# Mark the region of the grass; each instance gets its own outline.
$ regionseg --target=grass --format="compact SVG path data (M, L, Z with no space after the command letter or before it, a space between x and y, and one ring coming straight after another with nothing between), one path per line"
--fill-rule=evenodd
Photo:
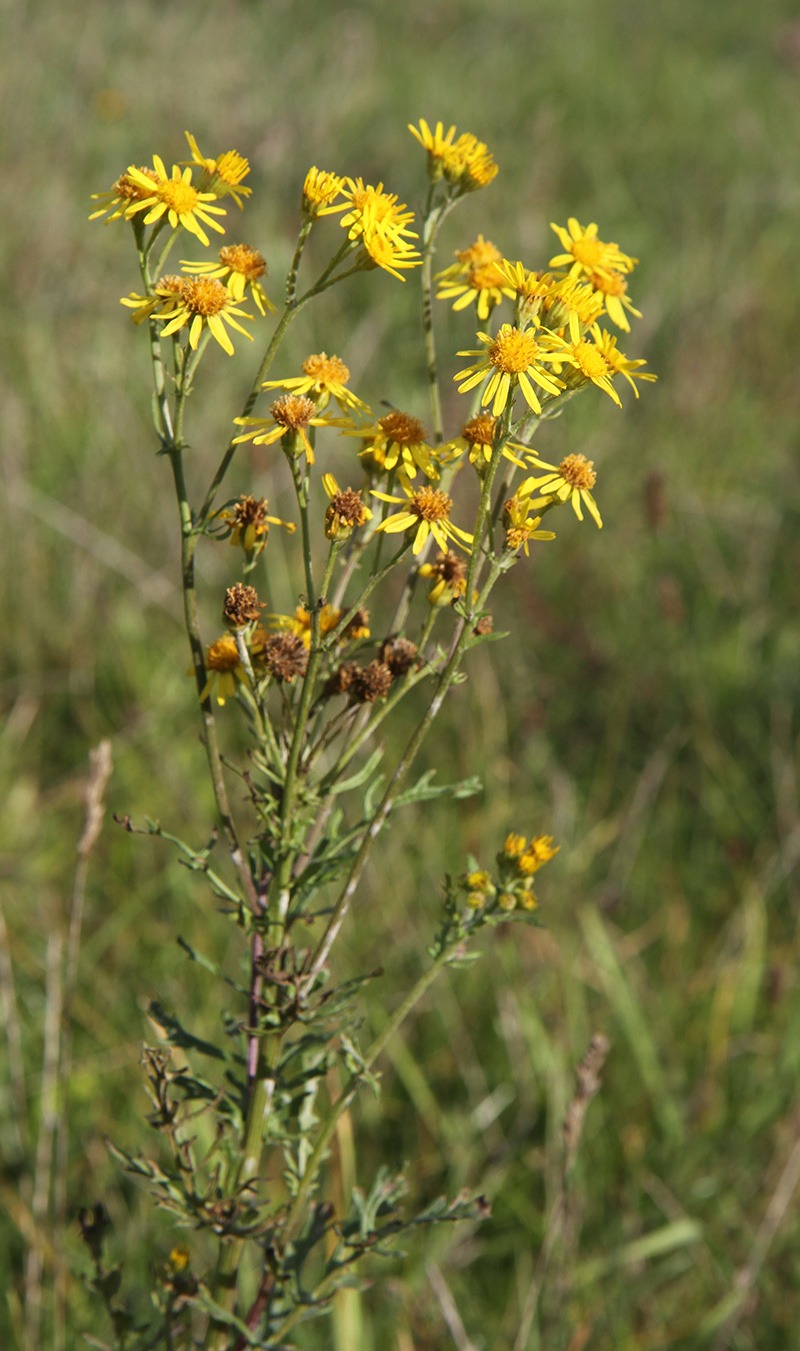
M544 260L552 251L549 220L590 219L641 259L632 296L645 315L630 344L660 375L621 415L600 395L576 401L536 444L547 460L579 448L596 461L605 531L564 521L555 545L514 571L494 622L510 638L480 653L429 753L444 779L482 773L485 797L407 818L385 838L350 926L346 960L355 972L382 962L388 972L366 1000L366 1017L378 1023L399 977L419 970L444 868L460 869L465 851L488 855L508 828L552 830L563 848L542 886L547 932L496 936L479 963L435 990L386 1063L382 1106L363 1099L355 1116L358 1181L368 1181L381 1159L408 1161L409 1186L419 1196L470 1185L491 1195L493 1217L478 1228L438 1234L301 1344L359 1348L515 1347L560 1193L560 1127L590 1035L603 1031L613 1043L568 1191L570 1222L554 1245L526 1345L562 1351L721 1347L778 1351L796 1344L800 1305L792 1162L798 1138L797 723L799 677L796 257L799 32L791 6L572 0L550 7L514 1L324 7L311 2L107 6L22 6L10 14L3 101L7 138L2 382L5 576L0 886L24 1078L28 1132L20 1149L10 1081L0 1098L2 1343L24 1350L18 1305L41 1090L48 936L67 921L88 749L110 735L115 765L108 806L156 816L200 842L210 830L177 597L172 503L148 428L145 354L116 300L137 284L121 227L87 226L87 193L103 189L127 162L181 155L184 126L213 149L234 144L254 162L251 236L279 278L291 245L299 183L311 163L381 179L418 208L422 169L404 125L422 115L473 130L493 148L502 175L449 225L441 258L482 231L512 257ZM133 840L107 823L92 859L73 1021L67 1252L77 1271L84 1263L73 1222L78 1207L105 1198L134 1283L175 1241L105 1154L106 1133L133 1149L145 1144L138 1060L151 995L191 1008L200 1031L219 1017L174 944L175 932L224 958L226 937L204 894L158 843ZM341 340L358 389L423 411L413 286L370 275L296 322L284 363ZM210 468L250 367L216 358L216 397L195 433L198 479ZM77 1276L69 1283L68 1347L95 1318ZM439 309L442 351L472 345L469 326ZM226 574L211 548L200 565L209 598ZM282 490L257 461L259 480L280 515ZM284 578L277 549L272 573L277 604ZM749 1286L736 1307L737 1272Z

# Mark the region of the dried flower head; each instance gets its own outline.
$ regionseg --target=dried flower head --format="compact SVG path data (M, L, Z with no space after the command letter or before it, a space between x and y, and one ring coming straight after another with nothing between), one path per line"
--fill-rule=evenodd
M223 611L223 619L226 625L235 629L242 629L255 622L260 618L260 612L264 607L264 603L260 602L256 589L238 582L226 590Z
M154 184L158 184L158 175L152 170L142 166L139 170L139 177L136 181L127 173L123 173L116 181L110 190L103 193L91 194L92 199L104 204L90 214L89 220L94 220L110 212L106 224L128 215L128 210L133 203L142 202L152 194ZM147 179L148 187L143 186L141 178Z
M281 525L292 534L296 528L295 524L267 514L269 502L266 498L257 499L251 495L242 495L234 505L219 512L218 519L231 527L231 546L241 546L246 553L260 552L266 546L270 525Z
M479 618L474 627L473 632L476 636L483 636L493 632L493 619L491 614L485 614Z
M390 668L378 660L373 660L366 668L358 668L353 672L350 687L350 696L353 701L359 703L373 703L377 699L386 697L391 686L393 677Z
M362 606L356 608L351 615L348 609L341 613L349 616L341 635L343 641L356 641L370 638L370 630L369 626L370 614L369 610Z
M422 564L419 570L419 575L428 578L434 578L436 582L426 598L431 605L450 603L464 594L466 587L467 565L463 558L448 550L441 553L435 562Z
M309 465L314 464L314 452L306 430L310 426L329 425L330 419L323 416L316 416L317 408L313 400L302 395L287 394L270 404L271 420L249 417L240 417L233 420L237 425L248 426L251 430L234 439L234 444L251 440L254 445L268 445L282 439L285 452L293 458L305 452Z
M379 660L388 667L393 676L398 677L406 674L416 663L418 655L418 646L411 641L402 637L394 637L384 641L379 652Z
M322 698L329 698L349 692L355 675L361 669L356 661L347 661L336 667L329 677L322 689Z
M276 680L290 682L296 676L304 676L307 668L308 660L308 650L301 637L292 632L284 631L267 636L260 649L260 659Z
M330 540L349 537L352 531L372 519L373 513L362 501L360 493L350 488L341 490L334 476L329 473L322 476L323 487L330 500L325 517L325 536Z

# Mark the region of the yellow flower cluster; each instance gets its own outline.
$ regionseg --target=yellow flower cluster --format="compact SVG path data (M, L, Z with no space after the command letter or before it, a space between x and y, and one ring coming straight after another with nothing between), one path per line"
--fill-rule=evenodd
M534 891L533 876L559 852L559 846L553 847L552 836L541 835L528 840L522 835L510 833L496 857L497 868L494 875L477 867L460 878L461 889L466 892L466 903L473 911L484 908L509 912L518 909L534 911L539 903Z

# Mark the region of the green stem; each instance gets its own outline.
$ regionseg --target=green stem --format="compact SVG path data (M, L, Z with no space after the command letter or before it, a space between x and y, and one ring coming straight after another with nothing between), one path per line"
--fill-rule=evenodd
M444 434L433 319L432 288L432 264L438 230L455 203L454 199L446 200L433 210L434 184L428 190L423 228L423 258L421 272L423 331L435 445L440 445L444 439Z

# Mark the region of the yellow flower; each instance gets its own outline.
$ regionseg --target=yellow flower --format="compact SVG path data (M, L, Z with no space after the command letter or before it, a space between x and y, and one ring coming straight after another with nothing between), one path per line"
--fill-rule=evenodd
M530 498L534 490L543 496L530 506L544 505L548 499L556 498L561 502L571 501L575 513L579 520L583 520L581 501L585 504L598 527L602 529L602 520L590 490L595 486L596 478L593 463L581 454L570 454L556 467L531 455L530 463L548 471L542 478L531 477L521 484L517 493L518 498Z
M203 328L207 327L217 342L228 354L233 355L234 349L225 324L252 340L252 336L237 322L238 318L253 319L250 315L238 308L230 291L218 281L214 279L188 277L183 280L174 308L161 317L169 320L161 332L162 337L171 335L184 327L189 327L189 345L196 350Z
M597 238L597 225L593 222L584 229L573 216L568 221L568 230L553 223L551 227L558 236L566 252L551 259L549 266L571 265L570 276L575 277L582 272L588 274L609 274L614 271L631 272L638 260L621 252L616 243L605 243Z
M398 269L408 269L421 265L422 261L421 255L400 239L390 226L384 223L373 222L366 224L361 237L362 249L356 261L365 271L378 266L403 282L407 280Z
M590 382L607 393L617 405L621 407L621 402L610 380L611 368L609 361L596 344L582 340L570 343L562 354L568 364L564 379L566 386L572 388L581 388ZM591 334L595 335L594 327Z
M341 205L334 205L336 198L342 194L344 187L344 179L332 173L312 167L308 172L304 183L302 199L302 212L304 217L309 220L341 210Z
M270 407L271 419L262 419L251 417L240 417L233 420L238 425L247 426L252 429L233 440L234 445L250 440L255 445L269 445L285 437L289 438L283 443L288 453L299 454L304 450L310 466L315 463L313 449L306 430L308 426L320 426L329 425L331 420L325 417L315 416L316 406L312 399L295 394L287 394L275 401Z
M365 184L361 178L355 179L347 178L342 190L346 201L335 209L346 211L340 221L341 226L346 229L351 240L356 240L378 227L385 233L392 236L397 247L402 248L405 240L419 237L407 227L414 217L414 213L398 202L397 195L383 192L383 182L375 186ZM407 249L413 252L413 246L407 245Z
M445 148L443 156L443 171L446 178L463 192L473 191L488 185L498 173L498 167L485 144L478 141L474 135L467 133L461 135L453 145Z
M168 314L173 314L182 294L184 278L176 275L165 275L156 281L151 296L140 296L135 293L121 299L120 303L134 310L132 321L138 325L151 316L162 317Z
M526 838L521 835L512 832L507 836L503 846L502 857L509 859L515 859L522 855L527 845Z
M498 426L498 419L490 414L484 412L462 424L461 435L440 447L440 453L446 456L451 461L467 451L469 461L476 469L479 475L483 475L492 458L494 437ZM502 456L521 468L525 468L525 462L516 457L507 443L502 449Z
M207 647L205 661L208 678L206 685L200 695L201 702L208 698L216 684L216 701L221 706L235 693L237 680L244 679L244 669L240 661L236 640L227 634Z
M416 491L402 484L406 499L372 490L372 495L388 502L403 504L403 510L387 518L376 528L380 531L393 534L413 529L415 531L413 549L415 555L421 552L429 535L431 533L442 551L447 552L447 539L451 538L464 547L472 544L473 536L452 524L448 518L453 505L452 500L446 493L426 485Z
M626 332L630 332L630 326L625 312L625 308L636 317L642 317L627 297L627 283L622 273L615 271L608 272L589 272L588 277L589 284L603 296L606 310L610 319Z
M242 495L233 506L224 509L217 513L217 519L231 529L230 546L241 546L246 554L260 553L266 545L270 525L282 525L290 534L296 530L295 524L266 514L269 506L267 498L257 499L251 495Z
M638 368L646 364L644 359L629 360L622 353L617 350L617 338L596 326L591 329L598 351L606 361L612 375L622 374L631 386L637 398L640 394L634 383L635 379L651 382L658 378L655 374L640 372Z
M181 173L179 165L174 165L170 179L160 156L154 155L153 160L157 177L156 183L151 182L150 173L129 165L126 176L140 186L150 190L141 201L133 201L125 213L128 218L143 210L148 212L144 219L144 225L152 224L166 214L173 229L181 226L197 236L208 247L209 241L202 224L224 234L224 229L212 216L227 214L223 208L208 204L215 200L214 192L200 191L192 186L192 170L188 167Z
M456 128L452 124L445 136L442 122L438 122L433 133L424 119L420 119L419 130L412 124L408 124L408 129L426 151L428 156L428 173L432 181L438 181L442 176L444 170L443 161L446 154L451 150Z
M222 246L219 252L219 262L207 261L193 262L181 259L182 270L190 274L223 280L234 299L238 302L244 298L246 287L250 287L252 296L263 317L267 310L274 313L277 309L268 298L258 278L267 274L267 264L260 252L242 244Z
M344 428L342 435L360 437L367 442L359 457L372 460L379 469L389 472L399 464L402 472L412 479L416 476L418 467L429 478L435 480L438 476L433 450L425 441L425 431L420 421L399 410L392 410L371 426L359 428Z
M579 343L583 334L598 318L603 312L604 298L601 293L576 278L568 277L555 285L544 299L541 310L542 320L551 331L562 331L568 327L572 343Z
M526 269L521 262L513 263L503 260L496 265L506 283L516 296L519 318L526 323L536 323L544 302L552 293L559 283L549 272L537 272Z
M241 186L241 180L246 177L250 170L249 161L234 150L225 152L212 159L203 156L194 137L187 130L185 134L192 154L192 162L202 167L204 172L201 181L202 188L209 190L217 198L229 195L233 197L240 209L243 209L242 197L251 195L251 188Z
M452 307L454 311L461 311L474 301L479 319L486 322L494 307L501 302L504 296L513 299L516 292L508 283L501 266L503 261L501 253L490 241L485 241L480 234L478 239L468 250L456 251L458 263L438 274L436 280L440 282L437 299L449 299L456 298Z
M263 382L262 389L280 388L313 398L319 411L323 411L333 396L343 410L358 409L370 415L370 407L346 388L351 372L340 358L322 352L308 357L302 364L303 376Z
M531 499L518 493L504 503L505 548L514 553L524 547L525 554L529 557L529 543L530 539L550 541L556 537L552 531L538 529L542 516L530 517Z
M531 840L530 844L518 859L516 864L523 875L530 876L536 872L559 852L560 846L552 848L553 836L539 836Z
M459 392L467 392L479 384L488 376L488 382L481 395L481 403L485 406L493 401L493 412L497 417L503 412L508 399L518 384L527 402L536 413L541 413L541 405L531 383L531 379L554 398L564 387L563 383L542 367L542 362L552 362L564 359L564 343L554 335L546 333L537 336L504 323L494 338L488 334L479 332L478 337L487 349L484 353L477 351L461 351L458 355L482 357L480 361L456 374L455 381L461 381Z
M93 220L111 211L105 224L124 216L129 219L129 209L135 202L142 202L152 194L153 187L158 181L158 175L152 170L142 167L139 172L141 176L149 181L146 189L140 181L136 183L126 172L120 176L109 191L91 195L92 199L104 203L100 208L91 213L89 220Z
M297 605L294 616L277 615L271 616L272 626L280 630L287 630L301 639L307 649L311 647L311 617L309 611L301 605ZM321 638L325 636L336 628L342 616L343 611L326 604L321 611L319 617L319 630Z
M328 539L348 538L354 529L364 524L373 517L373 513L362 501L360 493L350 488L342 491L333 475L328 472L322 476L323 488L330 501L325 518L325 534Z
M426 597L430 605L449 604L463 595L466 587L467 564L462 558L451 551L441 552L435 562L422 564L419 569L419 576L436 578L435 584Z

